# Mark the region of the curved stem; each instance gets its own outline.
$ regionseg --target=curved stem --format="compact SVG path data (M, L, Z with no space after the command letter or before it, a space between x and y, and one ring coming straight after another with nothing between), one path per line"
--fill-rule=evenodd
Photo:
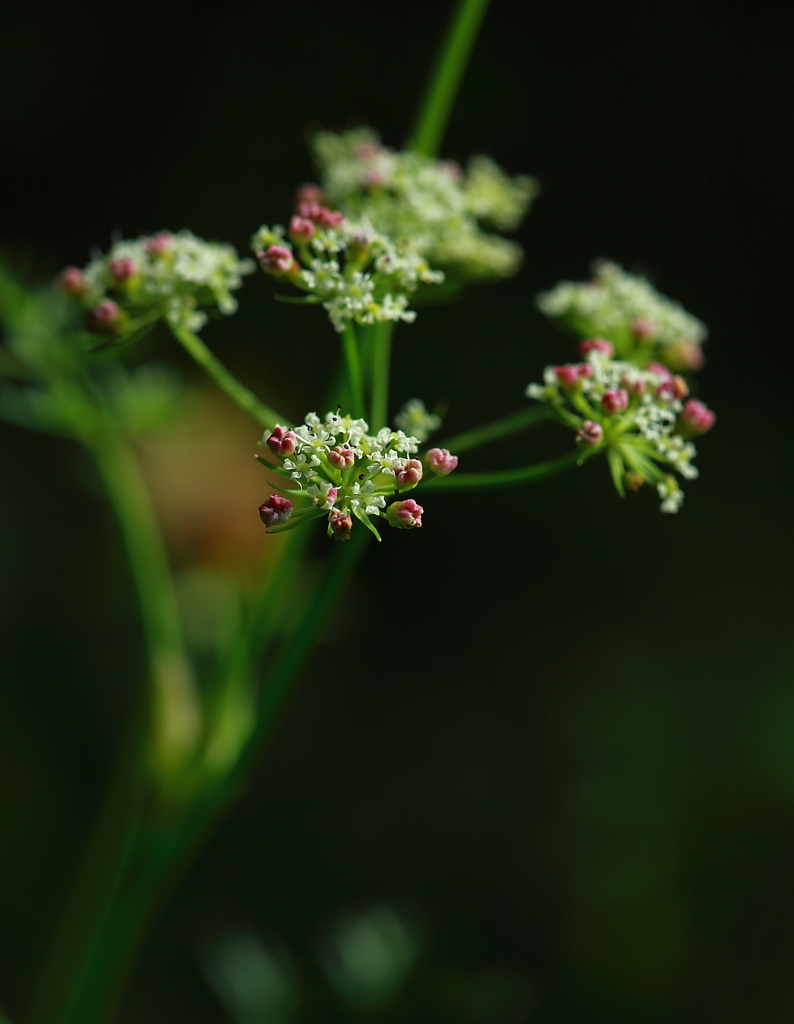
M581 451L576 450L556 459L516 469L499 471L476 473L453 473L448 476L430 481L426 486L435 489L463 489L486 488L515 485L531 482L545 478L573 467L585 457Z
M443 442L444 447L454 454L494 441L529 428L550 417L548 407L543 405L533 405L525 408L515 413L482 426L466 431Z
M377 323L374 327L374 340L372 366L372 392L371 428L374 433L388 424L388 416L389 381L391 353L391 341L394 325L391 321Z
M226 368L207 347L196 334L186 328L170 326L174 336L191 356L238 407L252 416L262 426L272 430L277 424L288 425L288 421L262 402L232 374Z
M437 154L469 56L490 0L460 0L441 46L439 56L430 78L408 148L430 156Z

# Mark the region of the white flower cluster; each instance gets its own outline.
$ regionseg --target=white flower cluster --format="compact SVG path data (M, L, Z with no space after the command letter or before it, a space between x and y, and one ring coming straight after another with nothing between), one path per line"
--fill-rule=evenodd
M509 178L487 156L472 157L465 172L456 162L438 160L410 151L397 152L382 145L377 134L367 127L340 134L320 131L313 139L315 156L320 169L323 192L333 204L351 218L365 217L378 229L461 278L498 278L513 275L521 262L522 250L517 244L483 231L482 224L501 230L512 230L519 225L538 189L535 180L525 176Z
M417 397L406 402L395 417L395 424L402 430L412 435L418 440L422 442L426 440L430 434L441 427L442 421L439 416L428 412L423 402Z
M234 313L238 302L232 293L242 286L242 276L254 272L255 264L249 259L240 259L232 245L204 241L187 230L174 234L166 233L115 242L108 254L96 256L83 272L84 289L79 293L84 304L92 309L109 296L132 316L159 310L172 326L182 326L194 331L200 329L208 319L202 308L214 307L224 314Z
M622 495L624 483L634 489L642 482L656 487L663 500L661 507L663 512L676 512L683 501L683 494L668 469L673 469L686 479L696 479L698 472L692 461L696 453L695 445L676 432L687 388L682 378L674 376L660 364L651 364L651 369L643 370L626 361L613 359L602 351L591 350L583 363L548 367L544 371L543 384L531 383L526 390L527 396L550 404L558 419L576 432L585 452L604 449L610 451L610 463L618 490ZM627 481L626 474L637 481L635 485ZM668 468L666 474L657 463Z
M676 370L696 370L703 364L700 346L707 336L706 327L702 322L689 314L677 303L662 295L643 277L627 273L617 264L603 259L592 264L593 278L581 284L565 281L537 298L538 308L548 317L559 320L583 337L602 337L613 342L619 357L647 361L655 355Z
M283 492L291 497L307 497L312 502L310 506L291 515L294 525L302 518L313 518L322 512L328 512L329 529L343 517L353 515L375 532L368 516L385 516L386 498L413 489L422 477L422 465L413 455L418 451L419 438L385 427L372 436L366 421L330 411L322 421L316 413L308 413L303 424L292 429L278 425L260 441L278 460L277 466L260 459L266 467L296 482L300 486Z
M427 260L413 249L395 244L386 236L375 230L366 219L351 221L341 217L339 224L326 228L314 222L311 237L302 241L292 232L293 242L286 241L285 230L280 224L271 229L265 225L252 237L252 245L266 271L272 272L271 265L281 251L283 266L287 266L287 252L295 262L283 273L289 283L310 294L307 300L322 303L336 331L343 332L346 322L353 320L361 324L401 320L412 323L417 313L408 309L409 295L421 284L438 284L444 281L444 272L431 269Z

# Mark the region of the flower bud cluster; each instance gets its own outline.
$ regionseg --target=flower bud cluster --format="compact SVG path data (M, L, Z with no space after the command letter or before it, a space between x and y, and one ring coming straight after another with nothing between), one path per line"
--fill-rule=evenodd
M396 152L382 145L377 134L367 127L338 134L319 131L312 142L321 177L323 195L350 218L365 218L398 244L408 245L435 265L443 267L460 283L473 279L493 279L511 276L517 270L523 255L519 245L483 230L483 225L507 232L518 227L538 189L537 183L527 176L508 177L486 156L473 156L465 171L455 162L439 160L411 151Z
M390 525L404 529L422 525L422 508L412 500L399 500L387 506L387 498L413 489L423 477L423 463L414 456L420 446L417 438L387 427L371 435L366 421L331 412L322 420L314 413L307 414L304 424L293 428L277 426L261 442L277 460L277 465L260 460L269 470L277 472L298 484L298 488L286 492L290 498L306 498L310 503L296 512L288 499L273 495L260 509L260 515L269 531L289 527L323 516L327 517L329 537L339 540L349 539L355 518L378 534L369 516L385 518Z
M425 441L430 434L441 427L442 421L438 415L428 412L423 402L419 398L414 398L405 403L395 418L395 423L398 428L415 437L420 441Z
M561 282L552 290L538 296L537 303L542 312L584 338L597 336L613 343L618 357L643 366L655 358L676 370L684 372L700 369L704 362L701 347L707 333L703 323L689 314L677 303L658 293L645 278L627 273L617 264L604 260L594 262L592 279L583 283Z
M443 272L432 269L425 258L408 246L396 245L386 236L380 233L365 219L349 220L340 213L316 202L300 198L308 186L299 193L296 213L287 228L262 226L252 239L252 246L263 270L307 293L306 302L322 303L336 331L342 332L347 322L354 321L361 324L400 320L412 322L417 314L408 308L408 296L421 284L440 284L444 279Z
M634 491L644 482L656 487L662 499L662 512L676 512L683 499L683 495L671 471L675 471L687 480L699 475L691 462L697 451L689 438L709 429L714 424L715 415L697 400L683 401L689 391L685 382L660 363L651 363L644 371L628 361L614 359L612 346L603 339L589 339L579 346L586 358L583 362L561 366L549 366L544 370L544 384L530 384L526 392L529 397L548 403L555 418L574 431L584 458L601 450L606 451L616 488L623 495L625 486Z
M95 257L84 270L70 266L61 273L58 282L62 290L81 302L89 312L88 328L101 333L122 334L135 318L152 314L164 317L172 326L198 330L206 323L205 308L215 308L225 315L235 312L238 303L232 293L242 285L242 277L256 269L253 261L239 258L231 245L205 242L186 230L175 234L165 232L115 243L108 254Z

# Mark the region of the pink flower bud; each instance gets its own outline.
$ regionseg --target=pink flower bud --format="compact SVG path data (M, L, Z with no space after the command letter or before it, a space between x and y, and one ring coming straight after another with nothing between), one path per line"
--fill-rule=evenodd
M395 468L395 485L397 489L415 486L421 480L423 473L422 463L416 459L410 459L405 462L405 465L399 468Z
M657 362L651 362L646 366L647 371L651 372L663 379L657 390L657 395L664 397L673 397L675 390L674 376L666 366Z
M131 279L136 273L136 267L135 263L131 258L124 257L109 260L108 267L110 274L114 281L120 284L124 283Z
M158 233L147 240L145 244L145 250L150 256L157 257L163 256L173 248L174 240L172 234L166 231Z
M348 446L343 445L333 448L328 454L328 460L331 466L340 471L349 468L355 462L355 452Z
M584 340L580 342L578 348L582 356L586 356L590 351L596 351L610 359L614 357L615 352L613 344L607 340L598 338Z
M324 199L324 194L320 185L312 182L307 182L300 186L296 192L295 197L296 206L303 203L321 204Z
M452 472L458 465L458 457L451 455L448 449L433 448L427 451L425 455L425 462L428 468L437 476L445 476Z
M621 389L606 391L601 399L602 408L607 415L612 415L623 412L627 409L629 399L627 391L621 388Z
M83 271L77 267L69 266L62 271L58 279L58 283L61 289L69 295L78 298L82 297L87 292L87 287L84 276Z
M270 435L266 440L266 444L273 454L279 457L286 457L294 453L297 443L297 437L294 432L281 426L276 426Z
M589 420L583 422L582 426L576 431L576 441L581 444L586 444L592 446L597 445L603 436L603 429L600 425Z
M285 497L278 495L271 495L269 499L262 505L258 509L260 517L263 523L268 529L272 527L286 522L289 518L293 509L292 503Z
M281 276L293 272L297 265L290 250L282 246L270 245L266 251L257 253L257 257L264 271L272 275Z
M332 228L340 226L345 220L344 216L339 211L332 211L320 205L317 212L316 221L321 227L328 228Z
M677 375L673 377L673 394L676 399L681 400L689 394L689 388L683 377Z
M116 303L108 298L101 301L88 317L87 328L90 332L101 333L118 332L122 327L126 318L124 313Z
M330 512L328 518L329 528L334 540L341 541L346 541L350 539L353 524L351 515L333 507Z
M400 500L389 505L386 511L386 517L389 523L396 528L407 529L422 526L422 515L424 510L412 499Z
M313 236L315 232L315 227L311 220L296 215L291 218L289 230L290 237L297 242L308 242Z
M626 390L632 396L638 397L644 394L646 389L646 381L637 375L626 373L621 379L622 388Z
M649 318L638 317L631 323L631 329L637 339L646 340L652 338L656 333L656 326Z
M689 399L684 405L676 427L677 432L689 436L698 435L704 433L712 428L716 419L715 413L703 403L696 399Z
M588 378L592 376L592 367L588 364L569 364L567 365L554 367L554 371L560 384L565 387L572 388L576 386L582 378Z

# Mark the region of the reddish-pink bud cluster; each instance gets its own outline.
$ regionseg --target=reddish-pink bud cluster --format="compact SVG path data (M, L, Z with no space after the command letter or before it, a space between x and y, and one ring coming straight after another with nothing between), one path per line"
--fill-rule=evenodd
M631 395L638 397L644 394L646 390L646 382L641 376L626 373L621 379L621 386Z
M447 449L434 448L427 451L425 455L425 462L428 468L437 476L445 476L452 472L457 466L459 461L457 456L453 456Z
M258 510L261 519L264 525L268 528L281 524L287 521L292 512L293 506L291 502L285 497L278 495L271 495L266 502L261 505Z
M300 186L296 192L295 197L296 206L303 203L307 203L322 204L324 200L324 194L320 185L312 182L307 182Z
M389 523L396 528L409 529L422 526L422 515L425 510L412 499L400 500L389 505L386 511L386 517Z
M603 435L603 429L599 424L586 419L576 433L576 442L593 446L599 443Z
M616 390L610 390L605 392L602 398L601 403L603 411L608 415L612 415L624 412L628 407L629 397L627 391L621 388Z
M298 267L290 250L282 246L270 245L267 250L257 253L257 257L264 271L277 276L288 274Z
M355 453L348 445L341 445L336 447L328 452L328 462L336 469L341 471L350 467L355 462Z
M130 258L124 257L109 260L108 265L109 272L113 280L117 283L121 284L130 280L135 274L137 269L134 261Z
M712 428L716 419L716 414L703 403L696 399L689 399L684 405L676 428L678 432L690 435L698 435L704 433Z
M661 397L674 398L680 400L687 396L689 390L685 381L682 377L675 375L665 366L657 362L652 362L647 365L647 370L663 378L662 382L657 390L657 394Z
M586 356L590 351L596 351L609 359L613 358L615 352L613 344L607 340L598 338L584 340L580 342L578 348L582 356Z
M342 541L346 541L350 539L353 524L351 515L333 507L328 518L330 530L335 540Z
M397 489L414 486L421 480L423 472L422 463L417 459L408 459L402 467L395 468L395 485Z
M555 366L554 371L559 383L563 386L569 388L573 388L583 379L592 377L593 371L592 367L586 363L570 364L562 366Z
M276 426L266 441L266 443L271 452L279 457L286 457L294 453L297 445L297 437L294 432L281 426Z
M86 294L87 288L83 272L78 267L70 266L63 270L59 277L58 282L62 290L73 297L79 298Z
M315 202L302 201L298 203L296 208L297 214L300 218L307 219L324 228L332 228L340 226L344 221L344 217L340 212L331 210Z
M163 255L172 249L174 240L172 234L166 231L163 231L151 237L145 244L146 252L151 256L157 257Z
M109 299L103 299L88 317L87 330L100 333L115 330L121 323L124 315L118 304Z
M311 220L295 215L291 218L289 230L290 237L297 242L308 242L313 236L315 232L315 228L314 224Z

